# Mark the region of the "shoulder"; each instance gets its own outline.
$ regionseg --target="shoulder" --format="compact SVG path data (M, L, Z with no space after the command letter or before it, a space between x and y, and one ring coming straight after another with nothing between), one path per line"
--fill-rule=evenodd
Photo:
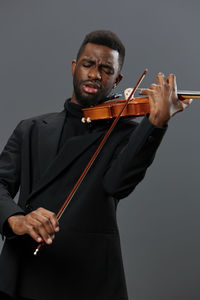
M46 123L51 122L56 120L56 119L61 117L65 115L65 110L64 110L60 112L58 112L48 113L37 116L33 116L33 117L22 120L21 123L27 123L25 124L29 123L38 122L36 121L41 122L39 121L48 122Z
M19 122L14 131L14 134L22 138L25 136L30 134L32 130L35 126L39 126L40 127L46 124L55 123L55 127L58 122L63 122L65 118L66 113L64 109L63 111L60 112L48 113L36 116L22 120Z
M20 127L21 129L25 129L33 124L38 123L47 123L56 122L58 120L65 118L66 113L64 109L63 111L59 112L48 113L40 115L25 119L20 121L17 127Z

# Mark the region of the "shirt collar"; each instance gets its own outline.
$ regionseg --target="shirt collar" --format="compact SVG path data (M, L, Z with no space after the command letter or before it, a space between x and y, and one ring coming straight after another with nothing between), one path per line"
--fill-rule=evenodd
M83 117L83 113L80 105L76 104L70 101L72 100L70 98L66 100L64 106L65 110L69 112L71 114L76 117L81 118Z

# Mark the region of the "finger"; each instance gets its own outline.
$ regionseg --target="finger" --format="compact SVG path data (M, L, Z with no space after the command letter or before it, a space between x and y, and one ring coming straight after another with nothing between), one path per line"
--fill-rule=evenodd
M153 90L149 88L145 88L147 89L141 89L141 94L148 95L152 95L153 94Z
M56 214L46 209L42 208L38 208L37 212L38 211L41 214L48 218L50 221L53 227L54 231L58 232L59 230L59 224Z
M27 226L28 230L32 230L30 231L32 232L28 231L29 235L34 233L35 234L36 234L43 239L42 240L46 243L51 245L52 241L55 237L54 233L49 233L46 229L44 223L42 223L39 219L35 218L38 217L36 213L32 213L28 215L27 216L26 220L27 222Z
M167 78L167 80L168 84L172 87L176 94L177 92L177 91L176 76L173 74L169 74Z
M36 232L33 226L29 225L27 227L27 234L32 237L35 241L39 243L43 241L42 237L37 233L39 232Z
M34 211L31 213L31 217L39 222L39 226L41 229L43 233L45 231L50 237L54 235L54 231L55 232L53 227L48 217L45 216L36 211Z
M161 72L160 71L157 75L157 84L159 85L163 85L164 84L166 80L164 74Z
M153 83L153 84L150 85L149 89L150 89L154 90L158 88L158 85Z
M184 109L188 108L191 103L192 103L193 99L186 99L182 101L181 102L181 103L183 107L183 109Z
M187 99L180 101L185 104L190 105L193 101L193 99Z

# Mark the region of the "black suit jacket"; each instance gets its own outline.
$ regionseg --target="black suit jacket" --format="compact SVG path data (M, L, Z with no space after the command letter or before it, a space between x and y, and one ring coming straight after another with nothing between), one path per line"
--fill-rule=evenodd
M12 296L19 295L23 297L34 299L107 300L117 300L128 299L127 294L122 261L119 236L116 218L116 208L119 200L127 196L144 176L147 168L153 160L157 148L166 129L157 128L150 123L147 117L137 126L135 122L120 121L75 195L60 221L60 232L56 234L56 238L51 246L44 246L38 256L34 257L33 252L37 245L29 236L10 236L4 231L7 218L16 213L26 213L39 207L44 207L56 213L75 183L105 133L105 127L100 126L87 134L70 138L57 155L58 145L65 117L65 111L59 113L49 114L26 120L19 123L9 140L0 157L0 229L2 234L8 235L0 259L0 290ZM18 205L12 200L20 186L20 193Z

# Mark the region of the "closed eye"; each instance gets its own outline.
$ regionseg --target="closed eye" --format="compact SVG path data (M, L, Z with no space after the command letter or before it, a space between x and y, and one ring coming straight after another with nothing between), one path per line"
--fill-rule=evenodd
M88 59L84 59L82 63L82 66L88 68L94 65L94 61Z
M91 64L85 63L81 64L84 66L82 67L88 68L92 65Z
M107 74L113 74L114 72L113 68L109 65L102 65L101 67L103 71Z

